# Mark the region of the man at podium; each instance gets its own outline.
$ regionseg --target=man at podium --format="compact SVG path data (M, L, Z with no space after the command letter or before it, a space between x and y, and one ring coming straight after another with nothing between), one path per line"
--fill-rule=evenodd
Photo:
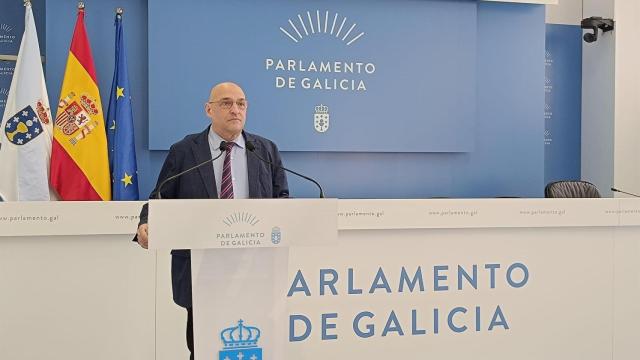
M226 82L213 86L208 100L205 104L205 113L211 120L211 125L201 132L189 135L171 146L159 175L157 185L148 198L193 199L215 199L280 198L289 196L287 181L278 149L272 141L244 131L248 102L241 87L234 83ZM172 250L172 276L173 298L176 304L187 309L188 316L187 327L187 344L193 360L193 323L190 250ZM144 248L148 248L148 204L142 207L137 234L134 239ZM176 178L168 180L172 175Z

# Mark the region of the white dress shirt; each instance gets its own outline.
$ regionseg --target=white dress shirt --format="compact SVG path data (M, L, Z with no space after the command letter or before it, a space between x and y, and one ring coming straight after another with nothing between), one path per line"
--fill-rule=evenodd
M231 167L234 199L249 199L249 193L246 147L244 138L241 133L237 138L232 141L235 143L231 151ZM213 162L217 194L220 196L222 175L225 155L224 154ZM219 148L220 142L224 140L210 127L208 139L211 152L213 157L217 156L220 152Z

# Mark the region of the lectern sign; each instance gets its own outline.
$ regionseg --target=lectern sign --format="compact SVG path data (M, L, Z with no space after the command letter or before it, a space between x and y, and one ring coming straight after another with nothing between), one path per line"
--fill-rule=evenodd
M150 249L172 249L177 247L171 243L177 239L181 240L181 246L193 249L218 248L248 248L285 247L294 244L302 245L329 239L336 239L337 225L337 199L314 200L305 199L217 200L150 200L149 220ZM311 234L320 234L320 237L308 236Z

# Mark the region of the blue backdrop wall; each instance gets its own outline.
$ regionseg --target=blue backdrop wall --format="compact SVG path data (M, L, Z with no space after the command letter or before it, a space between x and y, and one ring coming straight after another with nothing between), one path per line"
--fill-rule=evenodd
M285 165L315 177L323 184L327 195L344 198L381 198L480 197L508 196L539 197L544 193L544 75L545 29L544 6L480 2L477 9L477 34L476 83L477 113L473 134L475 145L473 151L462 153L382 153L348 152L287 152L283 154ZM103 103L107 100L113 69L114 28L113 23L115 6L125 7L124 19L133 99L141 194L148 194L154 184L166 151L149 151L148 44L148 5L146 1L102 0L86 2L86 23L92 46ZM63 0L46 3L46 74L50 98L57 102L76 14L77 1ZM299 197L316 196L314 186L290 177L292 195ZM390 122L378 124L392 131L411 131L411 129L394 129ZM188 26L188 19L176 19L176 23L168 26ZM430 37L429 42L439 41L437 32ZM166 56L180 56L167 48ZM400 1L393 1L393 6L400 6ZM185 134L174 134L177 139Z
M177 8L173 0L153 0L149 5L149 63L150 145L152 150L166 150L177 140L175 135L186 131L199 132L207 120L203 115L203 104L212 85L230 79L242 85L249 100L247 129L275 141L281 151L383 152L473 152L476 110L477 2L472 0L391 1L387 0L273 0L265 1L247 0L228 2L195 1L188 7ZM329 116L329 126L323 131L317 131L314 125L316 105L320 114ZM166 26L182 18L190 18L190 27ZM241 19L228 14L242 14ZM179 56L165 56L172 52Z

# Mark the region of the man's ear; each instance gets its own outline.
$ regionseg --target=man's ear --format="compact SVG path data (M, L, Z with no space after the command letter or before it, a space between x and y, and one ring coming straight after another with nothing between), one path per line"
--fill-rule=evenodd
M204 108L205 112L209 118L210 117L212 116L212 111L211 104L207 102L207 103L204 104Z

